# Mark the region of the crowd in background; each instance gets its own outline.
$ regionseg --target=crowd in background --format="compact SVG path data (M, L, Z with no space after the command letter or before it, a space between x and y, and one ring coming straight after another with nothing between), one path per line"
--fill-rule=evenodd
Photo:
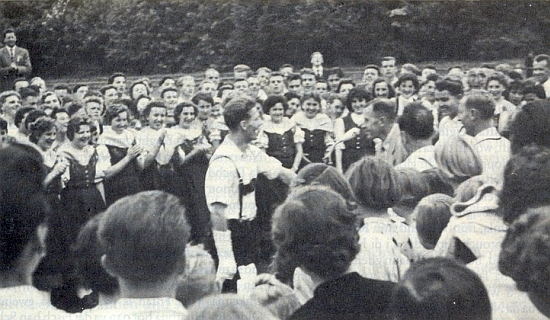
M12 89L0 93L0 182L2 189L0 201L0 302L16 316L47 312L64 317L125 315L204 319L379 319L545 319L550 317L550 101L550 55L538 55L526 66L481 66L465 70L458 66L441 73L435 66L398 65L392 56L366 66L362 80L356 84L337 67L325 68L321 52L311 54L311 67L299 69L287 63L276 70L236 65L232 79L222 79L217 69L207 69L200 84L190 75L163 78L157 85L144 77L130 84L123 73L113 73L97 92L85 84L48 86L42 78L15 78ZM269 174L269 167L250 177L237 168L238 198L240 209L233 221L254 221L244 233L256 234L257 238L223 238L213 224L220 200L211 194L227 192L211 181L228 177L211 177L213 163L227 142L239 135L248 139L243 145L262 151L258 168L272 163L288 170L288 180ZM250 266L227 267L226 253L232 254L248 246L249 262L263 274L250 279ZM250 100L254 108L241 109ZM251 214L247 208L248 200L254 206ZM232 159L222 166L233 167Z

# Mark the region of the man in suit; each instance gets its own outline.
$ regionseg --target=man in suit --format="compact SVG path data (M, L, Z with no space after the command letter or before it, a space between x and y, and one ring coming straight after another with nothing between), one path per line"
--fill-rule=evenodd
M16 46L17 39L13 29L8 29L3 32L5 46L0 51L0 74L2 77L0 87L2 91L10 90L13 88L14 80L20 77L25 77L29 75L32 69L29 54L27 50Z
M324 60L322 54L319 52L315 52L311 55L311 59L312 69L313 71L315 76L319 79L325 79L326 77L326 72L323 67Z

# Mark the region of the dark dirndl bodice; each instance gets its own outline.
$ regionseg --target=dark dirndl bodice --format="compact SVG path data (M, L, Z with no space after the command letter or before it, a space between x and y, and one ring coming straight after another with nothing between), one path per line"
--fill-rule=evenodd
M326 131L320 129L316 129L311 131L302 127L305 135L305 140L303 144L303 150L304 154L310 161L314 163L318 163L322 162L325 152L326 148L325 139Z
M105 194L107 205L111 204L117 200L123 197L137 193L142 191L140 176L140 171L135 159L115 175L105 180ZM115 165L126 156L128 148L124 148L106 145L110 155L111 161L111 165Z
M264 132L268 137L268 146L266 150L267 154L277 159L282 163L285 168L292 168L295 158L296 153L296 149L294 139L294 133L292 129L289 129L281 135L281 134L269 132Z
M372 139L370 139L362 132L354 138L345 142L344 141L345 148L342 152L342 167L345 173L349 166L353 163L357 161L362 157L366 155L375 155L375 145ZM350 115L343 118L344 126L344 131L346 132L354 128L358 127L356 123L352 119Z

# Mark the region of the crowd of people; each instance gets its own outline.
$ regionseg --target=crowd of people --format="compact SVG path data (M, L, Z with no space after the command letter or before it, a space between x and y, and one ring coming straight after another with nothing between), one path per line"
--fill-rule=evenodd
M445 71L406 63L399 71L392 56L366 66L361 83L347 78L340 68L325 68L321 52L311 54L311 66L298 70L288 63L275 70L236 65L233 78L222 79L218 70L208 68L199 84L193 76L165 77L156 86L146 77L127 86L125 74L115 72L97 92L86 84L49 86L40 78L14 78L12 90L0 92L0 317L14 319L52 317L107 319L117 316L137 319L399 319L550 319L550 101L550 55L538 55L526 66L486 65L465 70L458 66Z

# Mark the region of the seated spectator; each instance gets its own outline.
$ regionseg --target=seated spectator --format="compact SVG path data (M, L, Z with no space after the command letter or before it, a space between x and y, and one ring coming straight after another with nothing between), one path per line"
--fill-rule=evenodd
M114 304L101 306L90 310L89 316L104 316L138 318L145 315L156 318L187 317L187 310L175 298L179 278L185 269L185 247L189 237L189 227L186 221L185 209L176 196L159 191L148 191L120 199L108 208L101 220L97 232L102 252L101 263L109 275L116 277L120 288L120 299Z
M439 258L432 258L413 264L394 292L390 308L391 319L430 320L450 319L455 320L467 320L471 319L486 320L491 320L491 306L486 289L477 275L463 266L449 259Z
M358 236L354 216L341 196L335 192L321 187L308 187L294 191L277 210L273 219L273 237L277 252L275 256L276 263L281 263L281 260L296 264L313 279L316 288L313 297L293 314L289 319L369 319L382 317L388 304L394 284L390 282L364 278L350 269L351 263L359 251Z

